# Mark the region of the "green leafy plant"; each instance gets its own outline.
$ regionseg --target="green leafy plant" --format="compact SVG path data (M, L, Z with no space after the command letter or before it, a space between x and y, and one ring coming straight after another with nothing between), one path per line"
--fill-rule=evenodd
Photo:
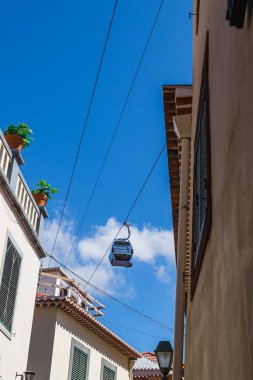
M8 126L6 130L4 131L4 135L15 134L17 134L23 138L24 144L23 148L28 147L33 140L34 139L30 136L34 133L32 131L27 124L23 123L21 123L17 126L13 125L12 124Z
M38 187L31 192L34 194L42 194L47 196L49 198L47 199L52 199L52 194L56 194L58 191L58 189L56 188L54 188L44 180L42 178L39 183L35 184L34 186Z

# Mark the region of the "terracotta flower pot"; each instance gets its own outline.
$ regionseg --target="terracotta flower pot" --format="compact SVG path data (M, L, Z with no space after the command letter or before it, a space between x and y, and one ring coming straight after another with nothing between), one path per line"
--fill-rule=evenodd
M18 149L20 153L24 145L24 141L22 137L20 135L16 134L8 134L4 136L8 144L11 149Z
M45 207L46 203L47 203L48 197L46 195L38 193L33 193L33 196L36 202L39 207Z

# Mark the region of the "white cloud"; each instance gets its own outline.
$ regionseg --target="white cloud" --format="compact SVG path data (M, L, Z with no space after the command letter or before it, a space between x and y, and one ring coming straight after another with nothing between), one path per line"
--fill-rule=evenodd
M136 226L131 226L131 240L134 250L134 260L146 263L154 266L154 274L156 278L165 283L169 283L169 275L166 281L167 273L165 269L171 267L174 263L174 244L172 231L156 228L150 225L147 225L140 229ZM115 218L109 218L104 226L94 226L90 236L84 236L79 238L79 242L75 246L69 260L68 266L87 280L110 245L118 231L121 225ZM106 257L98 269L95 275L92 279L92 283L108 292L122 294L122 290L127 289L127 297L134 296L134 289L129 280L126 287L126 280L127 272L122 269L118 270L110 265L108 258ZM68 221L64 220L60 229L55 247L54 254L61 262L65 263L74 241L75 237L75 225L73 221ZM46 223L43 241L44 245L48 252L51 252L59 221L55 219ZM123 229L118 237L123 237L128 233ZM159 263L162 259L163 264Z
M170 271L168 266L162 265L160 265L155 267L155 276L162 282L166 284L170 284L171 282L171 278L169 273Z
M75 238L74 231L74 222L70 220L64 220L61 225L57 238L54 250L54 255L60 260L66 260L68 253L71 249ZM59 219L53 219L52 221L46 222L43 235L43 243L45 250L51 254L54 243L58 228L59 223Z
M134 250L134 259L142 262L153 263L155 259L159 256L174 262L174 244L172 231L155 228L147 224L142 230L135 226L131 226L131 240ZM81 239L78 245L78 249L82 257L89 260L96 261L101 258L102 253L108 248L116 235L121 225L115 218L109 218L105 226L96 226L94 233L91 237ZM125 237L126 232L123 228L119 236L120 237Z

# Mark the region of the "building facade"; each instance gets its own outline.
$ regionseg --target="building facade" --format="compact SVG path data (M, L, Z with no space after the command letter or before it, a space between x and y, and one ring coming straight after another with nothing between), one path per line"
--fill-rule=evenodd
M179 379L180 361L183 357L184 316L186 317L186 327L185 380L211 379L232 380L253 378L253 336L252 329L253 307L252 295L253 281L252 271L253 263L253 239L251 231L253 215L253 165L252 152L253 130L253 33L252 2L244 0L216 0L212 1L194 0L193 53L193 76L192 97L177 96L183 86L164 86L164 101L174 230L177 261L177 294L176 302L174 379Z
M41 273L39 291L37 295L27 369L31 367L36 374L36 380L56 380L60 379L79 380L129 380L133 363L140 355L137 351L98 321L98 317L103 315L104 306L81 288L75 281L70 279L60 268L44 269Z
M34 309L34 298L36 293L40 261L45 255L39 239L43 229L44 219L47 215L45 210L38 207L20 170L20 166L23 162L22 158L18 152L10 149L2 133L0 132L0 228L0 379L5 380L15 379L16 373L23 373L26 369Z

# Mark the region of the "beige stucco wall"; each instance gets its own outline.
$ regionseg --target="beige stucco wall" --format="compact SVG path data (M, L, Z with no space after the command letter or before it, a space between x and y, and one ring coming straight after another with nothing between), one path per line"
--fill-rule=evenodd
M193 118L192 142L194 141L206 33L209 29L209 71L211 138L211 155L213 220L211 232L193 301L188 303L186 342L186 357L185 380L246 380L253 378L253 220L253 54L253 24L249 22L250 16L246 17L244 29L240 30L230 26L225 17L227 0L200 0L199 32L197 37L194 29ZM194 152L192 143L192 157Z
M26 369L31 331L34 308L34 303L37 285L39 267L40 263L39 259L33 249L27 237L24 233L10 207L0 187L0 274L2 273L7 235L9 234L12 241L15 245L22 257L21 269L14 316L12 333L14 334L9 338L0 330L0 376L2 376L2 380L14 380L16 372L21 373Z
M36 373L36 380L51 380L68 379L72 339L74 339L90 350L88 362L89 362L88 380L100 380L101 372L101 359L105 359L117 367L117 380L129 380L128 363L128 358L96 335L81 324L62 311L56 309L40 308L36 308L33 326L32 338L28 364Z

